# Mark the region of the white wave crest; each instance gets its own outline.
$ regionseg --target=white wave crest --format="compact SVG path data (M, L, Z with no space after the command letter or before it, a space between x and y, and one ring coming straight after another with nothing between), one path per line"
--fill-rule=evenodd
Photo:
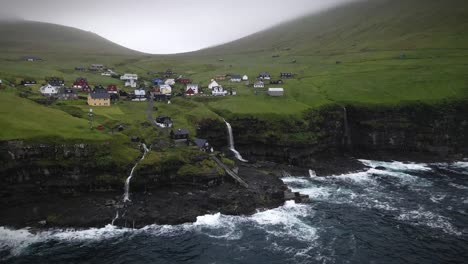
M381 166L394 171L428 171L432 170L427 163L405 163L397 161L387 162L383 161L379 161L369 160L360 159L359 161L365 165L374 168Z
M461 236L462 232L458 231L449 221L449 219L443 216L433 213L434 212L425 211L421 208L417 210L407 211L399 215L397 219L401 221L409 221L411 224L419 226L424 225L434 229L439 229L448 234L452 235Z

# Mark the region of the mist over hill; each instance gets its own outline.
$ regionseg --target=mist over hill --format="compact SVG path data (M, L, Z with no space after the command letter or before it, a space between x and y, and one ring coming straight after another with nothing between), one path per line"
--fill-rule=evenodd
M13 17L4 17L0 22L0 49L4 52L44 53L91 54L96 54L103 55L107 54L120 55L136 55L141 53L116 44L94 33L73 28L54 24L23 20Z

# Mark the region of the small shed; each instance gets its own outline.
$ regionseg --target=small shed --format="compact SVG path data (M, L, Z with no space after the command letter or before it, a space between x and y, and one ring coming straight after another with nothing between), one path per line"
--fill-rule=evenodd
M170 135L171 139L178 140L188 140L189 136L189 132L188 130L184 128L179 128L181 129L171 130Z
M280 96L284 96L284 89L282 88L269 88L268 91L268 95L271 96L276 97Z

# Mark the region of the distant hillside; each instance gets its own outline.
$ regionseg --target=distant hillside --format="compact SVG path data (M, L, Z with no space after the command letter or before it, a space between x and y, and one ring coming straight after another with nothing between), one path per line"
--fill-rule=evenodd
M23 52L28 55L32 55L35 53L53 52L54 53L95 54L103 55L107 54L116 55L132 55L141 53L126 48L116 44L96 34L70 27L47 23L28 21L22 21L10 22L0 21L0 49L2 53L9 52Z
M453 48L468 48L468 2L464 0L367 0L347 4L318 14L314 14L280 25L233 42L199 51L194 54L203 55L214 55L265 52L290 49L297 54L307 54L321 51L330 52L343 51L350 52L355 51L396 49Z

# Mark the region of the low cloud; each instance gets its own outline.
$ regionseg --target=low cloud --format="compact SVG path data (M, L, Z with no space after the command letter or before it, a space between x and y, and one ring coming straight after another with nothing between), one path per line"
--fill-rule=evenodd
M12 1L0 0L0 10L5 10L8 15L1 16L13 20L21 17L30 20L60 24L74 27L94 32L117 43L130 48L150 53L174 53L191 51L237 39L269 27L273 25L311 12L316 12L351 0L296 0L292 1L276 0L239 0L234 3L230 1L208 0L175 0L171 1L151 0L130 1L126 0L118 1L102 0L98 1L92 0L71 1L55 0L18 0Z

